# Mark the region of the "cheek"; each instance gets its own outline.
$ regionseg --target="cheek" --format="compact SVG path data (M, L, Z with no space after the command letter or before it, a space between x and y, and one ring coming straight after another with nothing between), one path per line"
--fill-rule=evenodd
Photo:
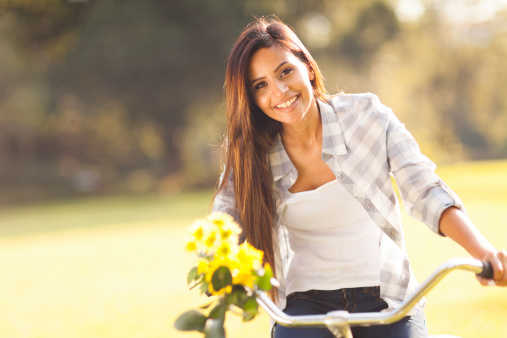
M259 108L263 109L267 106L265 105L269 105L267 95L259 94L257 94L254 98L256 104Z
M294 82L299 84L299 86L303 86L307 88L312 86L311 83L311 79L308 75L308 73L305 68L305 70L303 71L298 72L297 80L296 78Z
M309 85L310 87L312 86L312 82L314 79L314 77L310 76L309 77L306 73L305 76L306 74L305 79L305 81L308 87Z
M314 90L313 85L313 80L309 78L306 79L307 83L307 88L309 92L313 95Z

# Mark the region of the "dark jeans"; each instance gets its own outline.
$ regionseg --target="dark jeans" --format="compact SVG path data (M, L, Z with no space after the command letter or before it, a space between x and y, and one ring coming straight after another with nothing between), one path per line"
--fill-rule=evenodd
M378 312L387 308L387 303L380 298L380 287L361 287L328 291L312 290L305 292L298 292L290 294L287 298L287 305L284 312L290 315L324 314L331 311L338 310L345 310L351 313L358 312ZM416 314L410 317L406 317L395 323L388 325L384 325L365 327L352 327L352 333L354 338L386 337L393 338L420 338L428 336L426 327L424 314L422 310L418 309ZM321 338L334 337L330 331L326 328L287 328L276 324L274 330L274 338Z

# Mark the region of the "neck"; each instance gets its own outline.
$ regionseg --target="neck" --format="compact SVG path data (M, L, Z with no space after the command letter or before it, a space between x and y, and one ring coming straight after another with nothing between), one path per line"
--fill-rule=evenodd
M280 133L283 143L287 144L288 143L295 145L304 146L312 145L319 141L322 135L322 125L321 118L317 102L314 99L308 111L303 118L297 124L283 124Z

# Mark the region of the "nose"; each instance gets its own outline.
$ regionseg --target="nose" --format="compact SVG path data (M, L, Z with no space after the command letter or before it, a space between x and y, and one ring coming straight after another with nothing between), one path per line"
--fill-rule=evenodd
M288 89L287 85L282 81L276 81L274 82L273 91L275 96L278 96L283 97L287 91Z

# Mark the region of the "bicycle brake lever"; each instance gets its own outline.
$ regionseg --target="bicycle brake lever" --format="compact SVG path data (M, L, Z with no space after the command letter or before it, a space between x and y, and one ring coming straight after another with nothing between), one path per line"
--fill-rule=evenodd
M487 279L492 279L494 278L493 269L491 263L486 261L482 261L483 267L483 268L482 272L477 274L477 276Z

